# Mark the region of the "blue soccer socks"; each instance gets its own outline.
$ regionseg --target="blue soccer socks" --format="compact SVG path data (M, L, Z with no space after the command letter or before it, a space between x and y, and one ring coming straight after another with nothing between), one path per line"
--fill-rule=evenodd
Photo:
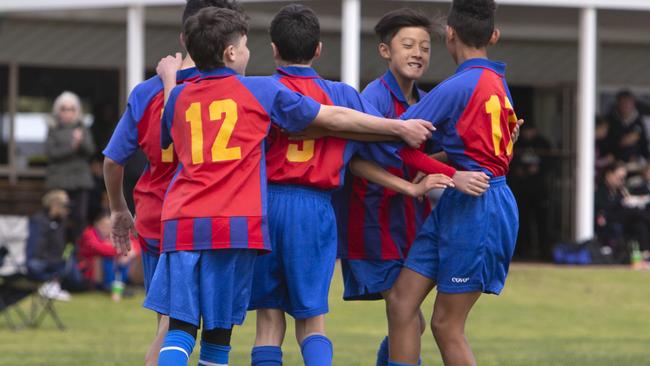
M386 336L382 341L379 348L377 352L377 357L376 366L386 366L388 365L389 353L389 348L388 337Z
M198 364L200 366L228 366L229 354L231 347L229 346L213 344L202 341L201 342L200 358Z
M161 347L159 357L158 366L171 366L188 365L189 358L195 345L195 341L194 337L185 331L177 330L170 330L167 334Z
M282 366L282 352L281 347L277 346L257 346L252 349L251 356L251 366Z
M317 335L312 335L304 339L301 345L302 354L305 366L331 366L333 357L333 347L331 342L325 335L315 334Z

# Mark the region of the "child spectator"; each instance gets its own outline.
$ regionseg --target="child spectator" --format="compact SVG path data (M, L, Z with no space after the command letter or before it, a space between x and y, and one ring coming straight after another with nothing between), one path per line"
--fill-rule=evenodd
M47 281L38 291L44 297L65 301L70 300L70 294L60 288L60 279L63 275L65 268L65 261L62 256L66 245L66 220L69 214L70 199L64 190L53 190L46 193L42 199L43 210L30 217L29 224L29 232L26 249L28 277L38 281Z
M110 239L110 232L111 228L110 215L107 211L102 211L95 219L92 225L89 225L83 232L78 242L78 251L77 255L79 268L82 272L84 277L88 282L99 285L102 290L110 290L112 282L115 280L116 273L120 272L122 281L126 281L128 277L128 273L130 265L139 255L139 246L133 241L132 248L135 250L129 251L127 255L118 255Z

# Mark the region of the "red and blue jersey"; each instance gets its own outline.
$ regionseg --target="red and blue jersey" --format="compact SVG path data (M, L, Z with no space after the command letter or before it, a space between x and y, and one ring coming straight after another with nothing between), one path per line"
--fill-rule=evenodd
M171 91L163 116L161 142L164 149L173 142L179 161L179 167L166 194L162 212L163 230L162 251L225 249L235 248L269 250L266 200L267 180L265 157L265 141L272 122L285 130L293 132L304 129L318 114L321 105L312 99L290 90L273 78L265 77L242 77L231 69L223 67L202 73L199 79L178 86Z
M392 72L389 70L383 75L368 84L361 94L367 100L386 118L398 118L409 108L409 104ZM418 101L427 94L416 86L413 90L413 95Z
M118 123L114 132L103 154L123 166L139 147L147 158L148 162L141 176L136 184L133 192L135 204L135 227L140 236L151 240L141 241L146 244L145 250L156 253L160 251L158 245L161 235L161 213L164 194L177 168L177 160L172 146L163 150L160 146L160 122L163 109L163 83L157 75L135 86L129 97L126 110ZM179 83L196 79L199 74L197 69L193 67L177 72L177 82Z
M294 184L303 185L322 190L335 190L343 185L347 164L354 154L359 153L362 158L381 162L385 158L387 163L395 163L395 160L390 158L391 152L382 152L383 145L367 144L334 137L325 137L311 140L293 141L289 140L287 135L281 132L279 128L274 127L268 139L268 150L266 155L268 180L273 183L280 184ZM312 67L280 67L273 77L290 89L312 98L322 104L340 106L379 116L375 108L362 98L358 92L347 84L322 79Z
M422 201L401 195L394 191L359 177L353 177L346 185L345 189L336 196L339 231L339 257L351 259L398 259L405 258L419 228L431 209L427 200ZM361 93L385 118L399 118L409 107L408 102L391 71L389 69L383 76L371 82ZM417 172L405 166L394 166L382 165L387 171L406 180L412 180ZM416 87L413 91L415 97L418 101L426 94ZM425 144L422 150L429 153L431 145Z
M432 122L438 128L431 139L447 153L450 164L461 170L474 171L482 171L491 177L503 176L507 174L512 156L513 143L511 139L511 132L515 127L517 120L513 107L512 101L505 77L505 64L484 59L475 58L466 61L458 67L455 74L440 84L403 115L402 119L421 118Z

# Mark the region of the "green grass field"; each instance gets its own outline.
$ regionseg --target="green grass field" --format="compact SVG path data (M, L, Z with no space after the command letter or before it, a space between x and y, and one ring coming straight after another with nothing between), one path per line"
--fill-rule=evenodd
M482 296L470 316L467 333L480 365L650 365L650 272L635 272L622 268L581 268L525 265L514 265L502 296ZM68 328L66 332L58 332L49 318L38 330L26 329L13 333L0 317L0 366L23 365L139 365L155 328L153 314L141 308L142 295L115 304L101 294L76 295L70 303L57 303L57 307ZM359 302L345 303L339 299L343 290L338 269L331 292L331 312L328 318L328 331L335 345L334 365L373 365L377 345L386 333L383 302ZM244 326L235 330L230 365L249 365L249 354L254 336L254 314L250 313ZM427 332L423 338L423 365L441 365L431 332ZM299 350L290 331L285 341L284 354L285 365L301 365ZM423 309L426 316L430 316L434 296L430 296ZM196 365L196 348L191 364Z

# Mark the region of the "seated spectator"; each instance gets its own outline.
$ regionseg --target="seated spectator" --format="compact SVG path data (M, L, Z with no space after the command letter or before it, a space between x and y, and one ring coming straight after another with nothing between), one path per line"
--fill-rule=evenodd
M65 262L63 255L66 245L66 220L69 213L69 199L67 193L62 190L52 190L45 194L42 200L43 210L30 217L29 224L29 231L26 249L27 276L35 280L46 282L39 290L41 295L50 298L66 301L70 299L70 294L60 288L60 281L65 269Z
M617 94L615 107L609 114L607 118L610 123L609 140L616 158L627 163L632 162L637 162L643 160L647 161L649 155L647 137L642 117L636 107L636 101L634 95L627 91L622 91Z
M604 168L601 180L598 185L595 198L596 218L596 229L599 236L605 245L612 247L615 251L615 256L621 261L626 260L629 251L628 240L637 240L645 260L650 258L650 215L644 209L640 209L647 201L647 197L631 195L625 186L627 171L624 164L617 162Z
M137 241L134 239L132 245L133 250L129 251L127 255L118 255L110 239L110 214L106 211L102 211L95 219L93 224L87 227L83 232L78 242L78 263L79 267L87 281L99 285L102 290L109 290L118 272L120 281L127 281L130 264L137 258L139 254Z

